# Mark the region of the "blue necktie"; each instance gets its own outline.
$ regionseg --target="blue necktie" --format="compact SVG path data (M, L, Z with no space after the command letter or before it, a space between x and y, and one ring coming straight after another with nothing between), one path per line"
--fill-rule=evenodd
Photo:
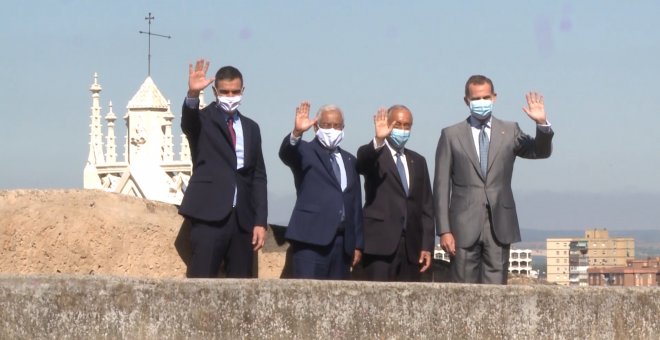
M396 165L401 181L404 191L407 197L409 191L405 170L404 165L401 159L401 152L397 152L396 155Z
M333 172L337 181L341 188L341 175L340 171L339 166L335 157L334 152L330 152L330 160L332 167Z
M341 180L341 174L339 166L337 161L335 157L335 153L334 152L330 152L330 160L332 167L333 172L337 181L339 185L342 190L343 191ZM340 220L343 221L345 220L345 216L343 204L342 202L342 207L340 212Z
M485 178L487 174L488 160L489 139L485 131L486 125L485 123L481 125L481 130L479 136L479 148L480 164L482 175Z

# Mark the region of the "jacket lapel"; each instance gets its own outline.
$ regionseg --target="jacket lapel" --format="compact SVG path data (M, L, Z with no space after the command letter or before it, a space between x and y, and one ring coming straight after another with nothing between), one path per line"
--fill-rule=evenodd
M480 165L478 159L477 151L474 141L472 133L472 129L468 118L460 129L462 130L459 135L459 142L470 160L475 170L481 179L485 180L481 174Z
M505 133L503 126L499 120L493 117L491 120L491 126L490 141L488 153L488 162L487 166L489 173L495 159L497 155L500 151Z
M238 115L243 135L243 152L244 166L246 166L247 161L249 158L248 156L252 146L252 133L253 131L250 125L246 121L239 111L236 111L236 115Z
M383 161L386 163L386 168L393 177L397 179L401 192L405 197L405 191L403 187L403 183L396 164L396 156L392 156L392 150L387 144L382 148L387 148L381 153L381 157L385 157ZM412 165L411 160L408 154L404 148L404 154L406 157L406 162L408 169L410 180L409 178L409 183L412 183L412 176L411 178L412 170ZM410 192L410 184L409 186L409 194Z
M217 106L215 102L211 104L210 118L212 121L218 128L221 132L222 138L229 143L229 144L233 149L233 144L227 127L227 123L225 119L225 115Z
M337 180L335 176L332 168L332 164L330 162L330 154L328 150L324 148L315 137L311 142L314 147L314 151L315 151L319 160L323 166L326 170L331 182L335 183L337 187L341 189L341 184ZM344 157L344 155L341 156Z
M415 166L414 161L411 156L407 151L407 149L404 149L404 153L406 156L406 160L408 171L408 196L411 196L411 193L414 188L414 172L415 174L414 168Z

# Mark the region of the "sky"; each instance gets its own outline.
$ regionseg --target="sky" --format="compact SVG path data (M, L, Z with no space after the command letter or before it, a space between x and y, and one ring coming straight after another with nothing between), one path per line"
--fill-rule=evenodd
M42 2L5 0L0 15L0 64L2 123L0 162L0 189L33 188L82 188L83 170L88 153L91 95L89 88L98 72L103 116L112 100L117 117L123 116L128 102L147 76L147 36L137 32L149 29L145 18L150 11L155 18L150 30L173 38L152 38L151 76L165 97L172 101L177 137L180 133L180 107L187 89L188 64L201 57L211 60L210 74L223 65L234 65L243 72L246 90L240 111L260 123L269 184L270 215L274 222L286 224L295 196L292 175L277 157L278 145L293 126L295 108L303 99L311 102L314 113L323 104L337 104L344 110L346 126L343 148L353 153L373 137L373 115L378 108L402 103L413 111L414 123L408 147L426 156L432 175L435 151L441 129L464 119L469 113L463 101L465 80L472 74L485 74L493 80L498 97L494 110L495 117L518 122L523 130L533 135L535 126L522 110L526 91L538 91L544 95L548 117L555 131L554 152L550 160L517 161L513 186L523 227L560 229L598 226L616 229L660 229L660 158L657 127L660 123L660 113L653 90L660 78L660 26L656 25L660 1L578 1L231 1L111 1L55 0ZM125 129L118 120L117 140L122 142ZM206 102L214 100L207 91Z

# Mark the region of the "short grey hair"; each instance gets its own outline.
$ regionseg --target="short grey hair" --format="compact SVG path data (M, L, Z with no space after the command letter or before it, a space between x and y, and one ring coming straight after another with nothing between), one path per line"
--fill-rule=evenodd
M325 105L321 106L317 112L316 116L317 120L321 118L321 114L327 111L338 111L340 114L342 118L342 120L344 119L343 112L337 105L328 104L330 105Z
M394 104L396 105L392 105L387 111L387 118L390 119L393 112L397 110L404 109L410 113L412 116L412 111L407 107L405 105L399 104Z

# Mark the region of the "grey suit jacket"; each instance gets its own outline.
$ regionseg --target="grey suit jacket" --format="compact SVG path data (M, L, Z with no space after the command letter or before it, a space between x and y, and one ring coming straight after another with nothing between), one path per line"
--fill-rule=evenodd
M485 179L482 175L470 124L467 120L443 129L437 146L434 182L434 203L437 234L452 233L458 247L465 248L475 244L481 232L483 215L477 212L489 205L491 209L492 225L496 239L503 244L511 244L521 240L514 198L511 187L512 174L516 157L532 159L548 158L551 154L553 132L546 133L537 128L536 138L524 134L516 122L507 122L492 117L488 163L488 171Z

